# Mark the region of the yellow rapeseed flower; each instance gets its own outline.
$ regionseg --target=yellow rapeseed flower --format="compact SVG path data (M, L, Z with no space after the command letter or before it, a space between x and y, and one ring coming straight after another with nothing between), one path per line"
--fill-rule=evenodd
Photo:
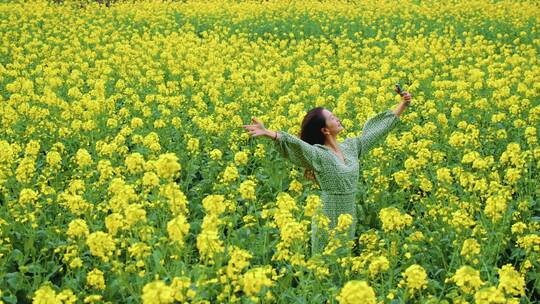
M502 290L506 294L516 296L523 296L525 293L525 280L523 276L517 271L514 268L511 264L506 264L501 267L498 271L499 277L499 282L498 289Z
M71 238L78 238L85 237L89 234L89 230L85 220L83 219L75 219L70 222L68 226L68 229L66 234Z
M411 292L420 291L423 289L427 288L428 281L427 280L427 274L425 270L421 265L413 264L406 269L403 273L403 278L399 284L401 286L406 285Z
M390 208L385 208L381 209L379 213L379 217L382 223L382 227L385 232L398 231L412 224L412 217L407 214L403 214L397 209L393 207L388 207Z
M182 214L180 214L167 223L167 231L169 235L170 240L177 243L181 248L184 244L184 238L187 234L189 230L190 224Z
M239 166L247 164L249 158L248 157L248 153L244 151L240 151L235 153L234 158L235 165Z
M255 200L256 198L255 192L256 184L253 180L246 180L240 184L239 191L241 195L242 199L249 200Z
M267 277L272 274L272 270L271 266L263 266L250 269L244 274L241 280L242 284L242 288L245 293L250 297L254 299L257 294L264 288L269 288L275 285L275 282L271 278Z
M109 258L113 255L115 248L115 244L112 236L106 233L101 231L97 231L88 235L86 242L89 248L92 255L99 257L105 262L109 261Z
M87 150L83 148L82 148L78 150L75 156L75 160L76 160L78 166L82 168L83 167L85 167L91 165L93 161L91 156Z
M178 163L178 157L173 153L164 153L166 154L161 154L155 164L156 168L157 175L161 178L168 179L176 177L182 166Z
M492 286L490 287L479 290L475 293L474 298L476 304L498 304L507 303L507 301L503 293L495 287Z
M353 280L346 283L341 290L339 294L336 298L340 304L353 304L360 303L373 304L377 303L376 295L372 287L370 287L366 281Z
M168 286L161 280L157 280L149 283L144 286L142 292L141 296L143 304L163 304L172 303L175 301L174 297L175 293L172 287Z
M481 288L479 287L485 283L481 280L479 271L469 266L461 266L456 272L450 279L450 280L455 282L457 286L461 288L465 293L470 294Z
M390 265L388 259L384 256L378 256L373 258L372 259L368 268L370 276L373 277L377 276L380 273L384 273L387 269L388 271Z
M86 281L88 286L93 287L100 290L104 290L106 286L105 283L104 274L101 270L97 269L94 268L93 270L87 273Z

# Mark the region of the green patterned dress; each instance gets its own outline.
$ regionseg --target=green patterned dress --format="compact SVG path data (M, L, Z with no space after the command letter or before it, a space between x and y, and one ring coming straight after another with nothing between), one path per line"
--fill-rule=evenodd
M346 161L341 160L332 149L324 145L318 144L312 145L283 131L278 131L281 136L273 142L275 149L279 151L281 155L297 165L313 170L320 187L323 213L330 218L330 228L335 228L339 214L348 213L352 215L353 221L349 231L349 236L354 237L357 222L356 205L356 191L360 173L359 158L363 156L391 131L400 121L399 117L391 110L387 110L372 117L364 124L361 136L347 139L337 144ZM328 240L328 234L321 229L317 229L317 223L312 220L312 254L321 253Z

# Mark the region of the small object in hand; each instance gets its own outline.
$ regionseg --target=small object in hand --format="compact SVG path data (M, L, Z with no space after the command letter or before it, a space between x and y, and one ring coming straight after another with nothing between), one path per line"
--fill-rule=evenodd
M399 83L399 81L396 85L396 91L399 95L403 96L403 91Z

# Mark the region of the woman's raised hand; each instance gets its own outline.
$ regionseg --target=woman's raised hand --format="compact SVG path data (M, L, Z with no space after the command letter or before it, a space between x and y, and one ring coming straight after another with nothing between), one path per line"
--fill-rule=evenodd
M402 98L402 102L398 105L394 111L395 115L399 117L404 110L409 107L412 98L410 94L410 93L404 91L400 95Z
M248 125L243 125L243 129L244 127L252 137L254 137L264 135L268 135L268 130L264 127L263 123L258 120L254 117L251 119L254 124Z
M408 106L410 103L412 98L411 94L407 92L403 92L402 99L403 97L404 103L404 104Z

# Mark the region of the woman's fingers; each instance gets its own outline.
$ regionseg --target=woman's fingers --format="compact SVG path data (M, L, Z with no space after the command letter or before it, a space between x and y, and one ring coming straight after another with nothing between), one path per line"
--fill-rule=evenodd
M411 96L408 92L404 92L403 96L402 94L403 99L407 105L409 105L411 101Z
M244 128L251 131L252 130L253 130L258 126L254 125L243 125L243 129Z
M249 132L248 132L250 136L255 137L260 135L262 134L256 131L251 131Z
M252 117L252 121L258 126L262 127L264 126L262 122L259 121L259 120L254 117Z

